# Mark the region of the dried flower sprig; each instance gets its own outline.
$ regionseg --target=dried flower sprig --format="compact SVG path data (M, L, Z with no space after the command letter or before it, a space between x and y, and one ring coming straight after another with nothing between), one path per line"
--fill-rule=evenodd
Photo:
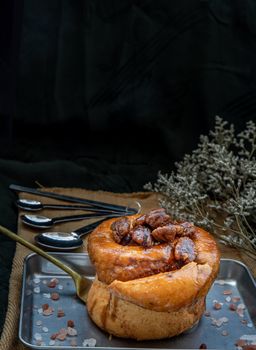
M217 116L215 120L215 128L206 136L200 136L200 141L197 148L190 154L186 154L182 161L175 163L176 169L169 174L163 174L159 171L156 183L145 184L144 189L161 193L160 205L170 213L174 219L191 221L198 225L210 230L224 243L234 247L238 247L256 258L256 130L256 124L252 121L247 122L245 130L235 136L235 127Z

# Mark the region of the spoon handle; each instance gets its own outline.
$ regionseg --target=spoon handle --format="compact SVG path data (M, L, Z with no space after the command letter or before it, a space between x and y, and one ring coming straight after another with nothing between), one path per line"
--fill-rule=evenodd
M89 212L94 213L99 212L99 213L103 212L112 213L120 213L120 211L110 210L112 209L99 208L87 205L63 204L47 204L49 203L44 204L38 201L33 200L29 199L19 198L16 202L17 205L20 209L28 211L39 211L43 209L54 209L61 210L59 209L66 210L80 210ZM131 212L124 212L124 214L128 214Z
M103 216L107 217L120 216L120 213L115 215L109 215L109 213L103 212L99 213L91 214L87 214L76 215L68 216L64 216L51 218L54 223L58 223L65 222L81 220L85 219L89 219Z
M78 203L85 204L95 207L109 209L117 211L121 211L122 213L126 212L137 213L137 210L133 208L128 207L119 205L115 205L103 202L91 200L86 199L82 198L59 194L53 192L41 191L37 189L11 184L9 187L9 189L20 192L30 193L33 194L47 197L70 202L74 202Z
M59 260L44 251L33 244L24 239L6 228L0 225L0 232L8 237L13 240L17 242L31 250L48 260L71 276L74 280L80 278L80 276L78 273L68 266L64 264Z
M43 208L54 209L73 210L83 210L91 212L95 212L95 213L99 212L100 213L104 212L109 213L120 213L120 211L116 211L108 209L102 208L98 208L90 206L70 205L52 204L45 204L44 203Z
M104 221L107 219L105 218L101 220L99 220L97 221L80 228L74 231L72 232L74 232L80 236L81 237L91 232L92 231L99 225ZM114 217L116 216L111 216Z

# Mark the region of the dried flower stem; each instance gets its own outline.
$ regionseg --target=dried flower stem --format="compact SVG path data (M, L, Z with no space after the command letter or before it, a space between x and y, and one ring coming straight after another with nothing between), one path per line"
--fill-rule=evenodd
M160 204L176 219L191 221L198 225L210 230L222 241L233 247L238 247L256 258L256 163L255 155L256 149L256 124L249 120L244 131L235 136L235 127L217 116L214 130L210 132L208 136L201 136L199 146L190 154L185 155L181 162L176 163L176 171L171 172L170 175L159 172L156 184L146 184L145 189L161 193L162 197Z

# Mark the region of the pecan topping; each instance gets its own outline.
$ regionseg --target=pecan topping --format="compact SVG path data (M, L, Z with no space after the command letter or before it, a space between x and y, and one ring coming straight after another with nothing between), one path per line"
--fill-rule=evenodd
M189 238L187 237L181 237L177 242L177 243L175 246L174 255L176 260L181 260L186 263L193 261L196 257L195 246L194 242Z
M121 241L120 244L124 246L126 245L130 245L128 244L132 243L132 237L130 233L130 232L124 236Z
M180 230L180 226L172 224L168 224L163 226L158 227L152 231L152 235L157 241L164 242L173 242L176 236L176 234L179 234Z
M137 226L130 231L131 236L133 241L140 245L144 246L145 247L149 247L153 245L153 240L151 234L151 230L145 226L138 225L140 226Z
M135 220L133 224L133 227L140 225L145 225L146 223L146 215L142 215L137 218Z
M177 268L185 263L193 261L196 256L195 246L193 242L189 237L194 233L196 228L192 223L186 222L178 222L172 219L166 212L164 208L151 210L148 214L139 215L133 222L127 217L121 218L115 221L111 226L113 237L116 242L124 246L127 245L139 245L145 247L150 247L157 244L166 242L173 247L173 252L172 256L175 261L175 265Z
M111 226L112 232L113 230L114 240L118 243L120 243L125 236L129 233L130 229L130 223L129 219L125 217L126 218L122 218L114 222Z
M150 226L153 229L157 228L157 227L165 225L170 222L171 222L171 219L169 215L167 214L166 213L164 208L160 208L162 209L157 209L153 210L148 214L146 215L145 220L146 224Z
M180 226L183 228L183 232L180 234L184 236L189 236L193 234L194 234L195 230L195 227L193 223L187 222L183 222L181 224L180 222Z

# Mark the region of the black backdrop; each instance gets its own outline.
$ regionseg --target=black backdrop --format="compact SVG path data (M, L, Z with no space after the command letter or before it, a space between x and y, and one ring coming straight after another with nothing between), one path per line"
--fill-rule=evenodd
M139 161L148 160L160 152L171 163L196 146L200 133L206 133L213 124L214 115L218 114L235 123L240 129L246 120L255 117L255 103L256 3L252 0L203 0L162 0L158 1L146 0L72 0L12 1L15 6L7 5L1 21L1 69L8 73L0 85L2 101L0 107L7 115L3 120L6 126L12 125L13 157L21 157L15 144L36 148L35 154L42 150L41 145L45 147L43 157L52 157L52 146L63 147L66 151L59 155L56 148L56 157L64 157L70 154L77 156L106 156L111 153L128 159L136 154ZM70 145L71 136L76 144Z
M30 0L18 1L2 0L0 6L0 152L1 201L0 224L16 230L17 209L12 205L14 197L8 190L8 185L13 182L34 187L36 180L46 186L74 186L124 192L143 190L143 184L156 178L159 169L168 171L174 167L174 162L197 146L199 135L213 127L216 114L235 124L237 130L242 129L248 119L255 120L256 111L255 92L256 76L256 4L254 0L84 0ZM0 237L1 288L0 321L4 318L8 288L8 281L14 244Z

